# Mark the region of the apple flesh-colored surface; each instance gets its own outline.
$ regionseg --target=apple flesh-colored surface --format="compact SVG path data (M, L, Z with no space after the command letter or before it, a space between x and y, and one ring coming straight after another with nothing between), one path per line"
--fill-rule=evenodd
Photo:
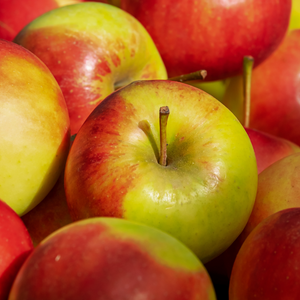
M36 247L20 271L15 281L10 294L9 300L62 299L68 300L121 299L127 300L138 299L161 299L188 300L195 299L216 300L214 289L209 276L199 259L186 247L176 239L159 230L140 224L114 218L92 218L63 227L50 236Z
M108 95L117 88L139 79L167 79L165 67L157 50L150 36L141 24L129 14L114 6L106 4L93 2L86 2L58 8L36 19L21 31L14 41L28 49L36 55L47 65L59 84L66 100L70 116L71 126L71 134L76 133L92 110Z
M1 256L0 265L0 300L7 300L13 282L19 270L26 259L33 249L33 245L29 234L20 217L4 202L0 200L0 258Z
M48 193L52 189L64 167L69 148L69 118L66 104L62 93L53 76L44 64L34 55L22 47L10 42L2 40L0 44L0 137L0 183L0 198L16 211L19 215L23 215L40 202Z
M285 139L281 138L253 129L249 128L244 128L248 135L252 144L255 153L257 164L258 174L275 162L285 157L295 153L300 152L300 147L293 143Z
M293 30L288 33L278 49L266 60L260 65L254 69L252 73L251 96L250 123L249 127L281 137L291 141L300 146L300 132L298 129L300 125L300 91L299 87L300 83L300 30ZM229 84L224 96L223 102L242 122L243 116L243 80L241 76L239 77L234 77Z
M299 287L300 274L299 270L300 266L300 221L300 208L290 208L271 215L257 226L248 237L241 248L238 254L234 264L230 281L229 292L229 300L248 300L252 299L263 300L276 300L299 299L300 293L300 285Z
M253 206L257 184L257 170L254 152L250 141L244 129L232 113L217 100L201 90L186 84L170 81L155 81L137 81L111 94L94 110L78 133L68 156L65 174L65 188L68 205L73 220L97 216L109 216L138 221L161 229L173 235L190 247L202 261L208 261L226 249L235 239L245 226ZM158 163L159 155L159 108L167 105L171 111L167 128L167 166L163 166Z
M270 55L280 43L288 28L291 8L291 0L240 0L236 1L204 0L193 1L179 0L121 0L121 8L133 15L144 25L156 44L165 64L170 77L188 73L204 68L208 73L207 80L218 80L236 75L241 72L242 60L245 55L253 56L257 65Z

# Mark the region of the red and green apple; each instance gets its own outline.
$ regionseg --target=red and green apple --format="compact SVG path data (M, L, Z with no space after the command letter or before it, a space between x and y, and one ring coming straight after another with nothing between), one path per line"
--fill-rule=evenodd
M158 299L187 300L195 299L210 300L216 300L214 289L210 277L200 261L193 252L173 237L152 227L115 218L90 218L66 226L55 232L39 244L25 262L17 276L10 293L9 300L30 300L41 299L45 300L62 299L68 300L121 299L127 300L138 299Z
M193 250L203 262L208 261L222 252L234 241L246 224L254 203L257 185L257 169L254 151L247 134L242 126L230 111L216 99L199 89L183 83L161 80L145 81L135 82L115 92L109 96L95 108L79 131L68 156L65 173L65 191L72 219L76 220L98 216L116 217L145 223L163 230L175 236ZM170 113L167 129L167 153L166 166L160 163L160 139L159 114L160 107L169 106Z
M23 46L39 57L47 66L53 74L63 92L69 111L71 126L71 134L75 134L91 112L102 100L116 89L135 80L146 79L167 79L166 69L156 48L150 36L143 26L133 17L124 11L112 5L93 2L85 2L77 4L65 6L51 11L37 18L22 30L15 39L14 42Z

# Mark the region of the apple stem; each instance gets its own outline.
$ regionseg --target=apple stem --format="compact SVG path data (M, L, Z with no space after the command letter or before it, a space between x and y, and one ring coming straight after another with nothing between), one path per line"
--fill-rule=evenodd
M207 75L207 71L205 70L201 70L187 74L182 75L174 77L168 78L168 80L173 81L185 82L189 81L198 80L204 80Z
M168 106L162 106L164 107L160 107L159 113L160 125L160 153L159 164L163 166L166 166L167 164L167 133L166 131L168 118L170 113Z
M244 119L243 123L244 127L249 127L250 123L250 118L251 98L251 84L252 72L254 61L253 57L251 56L245 56L243 60L243 86L244 106Z

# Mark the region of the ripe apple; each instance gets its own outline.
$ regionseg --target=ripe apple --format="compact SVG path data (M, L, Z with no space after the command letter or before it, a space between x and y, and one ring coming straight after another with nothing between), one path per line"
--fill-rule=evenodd
M66 104L61 90L53 76L47 68L35 55L23 48L11 42L0 40L0 146L0 159L1 163L0 174L0 198L16 211L19 215L23 215L40 202L48 193L52 189L64 167L69 148L69 118Z
M252 55L258 65L276 49L286 33L289 23L291 7L291 0L242 0L235 1L205 0L192 1L180 0L121 0L121 8L133 15L143 24L153 39L159 51L166 66L169 76L174 76L192 72L199 69L204 69L208 71L207 81L222 79L236 75L240 72L240 66L245 55Z
M278 49L265 61L253 70L251 93L250 127L291 141L300 146L300 132L298 129L300 125L300 91L299 87L300 81L300 30L293 30L288 33ZM240 121L243 117L243 110L242 106L243 96L243 78L240 76L232 79L229 84L223 99L223 103L237 116Z
M232 113L217 100L201 90L186 84L172 81L154 80L152 81L137 81L113 93L96 107L79 131L67 159L65 174L65 191L72 219L76 220L98 216L116 217L145 223L163 230L173 235L190 247L204 263L222 252L232 243L244 227L252 210L257 188L257 170L254 152L250 141L244 129ZM166 166L160 164L159 143L160 138L159 119L159 108L167 105L171 111L167 132L167 142L162 141L161 145L168 144Z
M38 245L26 261L18 274L11 291L9 300L62 299L68 300L115 299L175 299L195 299L216 300L214 289L210 279L200 260L186 247L176 239L161 231L144 225L114 218L92 218L65 226L51 235Z
M27 257L33 249L33 245L27 230L20 217L4 202L0 199L0 258L1 256L0 265L0 300L7 300L13 282L20 268Z
M71 125L71 134L76 133L92 110L108 95L118 88L138 79L167 79L165 67L157 50L150 36L141 24L134 18L122 10L114 6L106 4L93 2L85 2L59 8L51 11L34 20L20 32L14 41L28 49L36 55L47 65L59 84L65 97L69 112Z
M283 210L271 215L257 226L248 237L245 241L238 254L234 264L230 280L229 295L229 300L248 300L252 299L263 300L276 300L299 299L300 291L299 281L300 279L300 234L300 207Z

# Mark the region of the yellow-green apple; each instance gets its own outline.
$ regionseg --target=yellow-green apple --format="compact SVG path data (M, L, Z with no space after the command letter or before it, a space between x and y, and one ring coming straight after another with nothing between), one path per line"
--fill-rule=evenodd
M14 41L28 49L36 55L47 65L59 84L65 97L69 112L71 125L71 134L76 133L92 110L108 95L117 88L139 79L167 79L166 69L156 48L150 36L141 24L133 17L117 7L108 4L92 2L85 2L59 8L51 11L34 20L20 32Z
M224 251L235 239L245 226L253 206L257 185L257 170L254 152L250 141L243 127L229 110L216 99L199 89L183 83L164 80L145 80L132 83L110 95L95 108L79 131L68 156L65 173L65 191L72 219L76 220L98 216L116 217L141 222L161 229L173 235L190 247L202 261L207 261ZM171 111L167 127L162 126L162 135L159 128L159 109L166 106ZM161 153L166 154L166 158L161 163ZM159 152L161 136L163 149ZM165 131L167 131L167 142L165 142ZM166 153L164 146L168 144Z
M248 300L252 299L263 300L275 300L298 299L300 294L300 285L299 287L300 274L299 270L300 266L300 207L295 207L274 213L258 225L251 233L245 241L238 254L233 267L229 288L229 300Z
M23 215L35 206L45 197L55 184L64 166L68 152L70 139L68 110L61 90L55 79L47 67L32 53L16 44L0 39L0 145L0 183L0 198L16 211L19 215Z
M139 299L159 299L188 300L195 299L216 300L214 289L209 276L203 265L193 252L173 237L157 229L140 224L115 218L90 218L66 226L55 232L39 244L25 262L17 276L10 293L9 300L63 299L67 300L122 299L126 300Z
M290 20L289 26L289 30L298 29L300 29L300 1L298 0L292 0L292 8Z
M252 76L251 99L250 120L249 127L281 137L291 141L300 146L300 132L298 129L300 125L300 101L299 103L300 91L299 87L300 81L300 30L294 30L289 32L277 50L266 60L260 65L253 70ZM241 76L233 78L230 82L223 99L223 103L237 116L240 121L243 117L243 109L242 105L243 99L243 80Z
M19 270L26 259L33 249L33 245L29 234L20 217L4 202L0 200L0 273L0 300L7 300L13 282Z
M153 39L159 51L166 66L169 76L174 76L189 73L199 69L205 69L208 73L207 80L217 80L233 76L240 72L240 66L245 55L252 55L255 59L257 65L270 55L280 43L288 28L291 8L291 0L237 0L228 0L224 1L216 0L201 0L195 1L175 0L122 0L120 7L134 16L143 24Z

